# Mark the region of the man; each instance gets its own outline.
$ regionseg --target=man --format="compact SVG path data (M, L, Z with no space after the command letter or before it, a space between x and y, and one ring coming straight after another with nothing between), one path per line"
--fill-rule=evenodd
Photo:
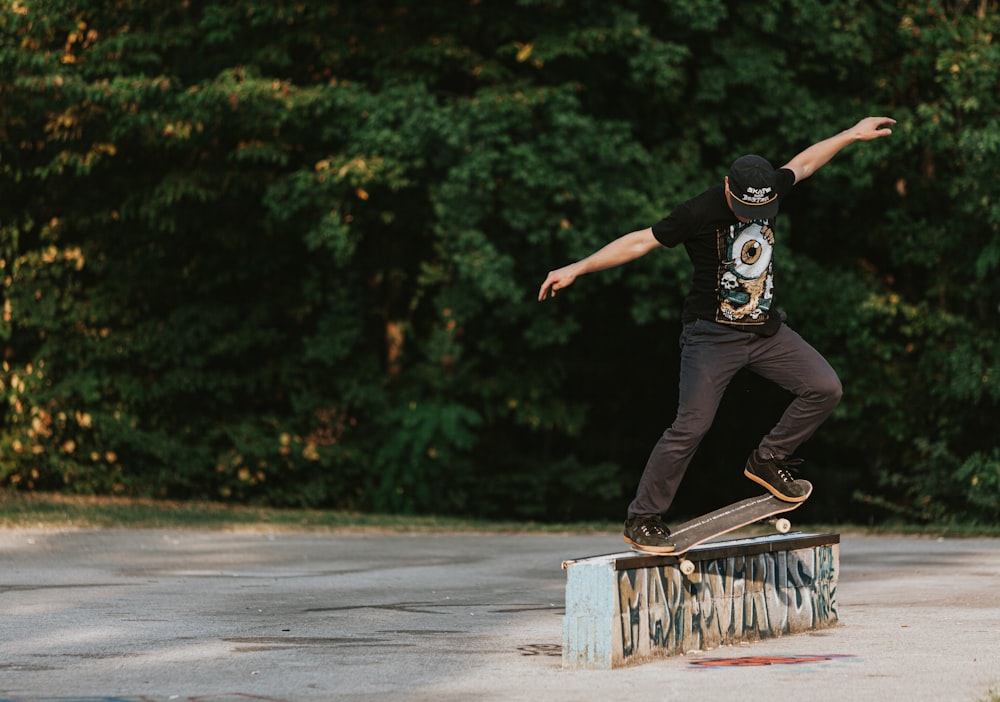
M669 509L682 478L702 438L710 428L726 387L739 370L746 368L790 391L795 396L774 428L765 436L746 462L745 475L785 501L800 502L808 496L801 481L794 479L790 470L801 461L788 458L818 428L840 401L842 390L838 376L825 359L784 323L773 302L775 223L780 201L795 184L809 177L848 144L888 136L895 121L887 117L868 117L846 130L806 148L777 171L762 156L746 155L734 162L724 182L679 205L670 215L648 228L625 234L586 258L549 273L538 292L540 301L571 285L579 276L627 263L661 246L684 245L693 265L692 289L685 301L682 320L679 404L676 417L652 450L625 521L624 541L645 552L668 553L675 549L662 516Z

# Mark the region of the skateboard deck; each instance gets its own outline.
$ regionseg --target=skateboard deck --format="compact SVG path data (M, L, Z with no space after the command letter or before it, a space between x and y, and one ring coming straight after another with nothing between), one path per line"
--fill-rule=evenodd
M655 553L655 555L672 556L681 556L693 548L711 539L743 527L795 509L802 505L805 500L794 502L783 501L770 493L742 500L678 525L671 529L671 539L676 547L673 551L665 553ZM778 520L776 527L779 532L787 533L791 527L789 520ZM812 485L808 481L802 480L807 486L806 499L811 495ZM633 544L632 549L644 553L653 553Z

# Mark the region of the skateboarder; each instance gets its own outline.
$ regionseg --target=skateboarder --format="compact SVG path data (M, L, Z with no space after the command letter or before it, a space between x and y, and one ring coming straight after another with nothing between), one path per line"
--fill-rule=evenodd
M806 148L777 170L761 156L749 155L736 159L722 183L685 202L653 226L623 235L584 259L550 272L538 291L540 301L571 285L579 276L631 262L660 246L672 247L683 244L693 265L692 289L685 301L682 317L679 406L675 420L653 448L628 511L625 526L625 541L648 552L669 553L674 547L662 519L702 438L709 430L726 387L738 371L745 367L795 394L780 419L749 457L743 473L781 499L796 503L808 495L791 473L800 461L789 458L831 413L841 399L841 382L828 362L784 322L775 305L774 273L775 220L781 200L795 184L809 177L848 144L888 136L895 121L887 117L867 117L848 129Z

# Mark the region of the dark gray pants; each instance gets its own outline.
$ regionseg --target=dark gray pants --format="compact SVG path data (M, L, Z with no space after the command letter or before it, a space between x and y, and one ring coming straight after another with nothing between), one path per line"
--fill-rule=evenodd
M808 439L839 403L842 395L842 386L834 370L824 358L795 332L784 324L771 338L743 332L706 320L699 320L685 325L681 335L680 391L677 417L653 448L640 481L635 498L628 508L628 516L666 513L700 442L711 426L725 390L738 371L745 367L796 395L779 421L760 443L759 452L766 457L786 458Z

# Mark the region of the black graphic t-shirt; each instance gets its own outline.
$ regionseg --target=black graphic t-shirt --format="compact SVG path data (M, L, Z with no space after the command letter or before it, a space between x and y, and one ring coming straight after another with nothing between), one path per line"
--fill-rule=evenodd
M704 319L766 336L776 333L781 322L774 304L774 219L741 223L726 204L724 185L711 188L678 206L670 215L653 225L653 234L662 245L672 247L683 244L694 267L691 291L684 302L683 323ZM794 184L794 173L788 169L778 169L775 175L778 197L784 196Z

